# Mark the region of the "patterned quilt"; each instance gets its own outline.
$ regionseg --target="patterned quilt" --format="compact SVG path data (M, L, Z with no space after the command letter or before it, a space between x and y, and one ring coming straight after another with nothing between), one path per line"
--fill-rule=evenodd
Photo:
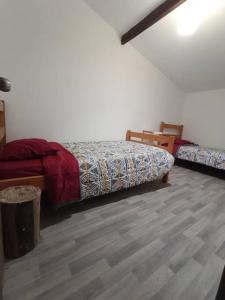
M112 142L92 142L70 143L64 143L63 146L69 150L76 158L79 162L80 170L81 199L88 198L105 194L134 186L160 178L170 171L174 163L174 159L172 155L166 151L152 146L140 144L134 142L120 141L114 141Z
M225 150L221 150L204 147L193 145L184 145L179 148L176 154L177 158L194 162L202 164L216 168L225 170Z

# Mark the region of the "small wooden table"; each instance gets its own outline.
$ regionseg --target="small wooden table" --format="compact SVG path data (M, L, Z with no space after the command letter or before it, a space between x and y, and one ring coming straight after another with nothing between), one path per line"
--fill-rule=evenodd
M38 242L40 238L40 201L41 191L38 187L30 186L16 186L14 187L10 187L5 189L0 192L0 200L2 219L3 243L5 256L11 258L16 258L24 255L28 252L33 249Z

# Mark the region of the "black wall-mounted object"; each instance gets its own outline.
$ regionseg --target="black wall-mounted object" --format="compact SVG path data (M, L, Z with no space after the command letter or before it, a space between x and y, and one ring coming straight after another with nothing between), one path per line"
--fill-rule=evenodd
M9 92L11 89L11 83L7 78L1 77L0 78L0 91L7 92Z

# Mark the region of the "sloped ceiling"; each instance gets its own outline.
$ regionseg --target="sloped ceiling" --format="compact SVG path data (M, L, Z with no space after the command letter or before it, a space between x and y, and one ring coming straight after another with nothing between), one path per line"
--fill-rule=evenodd
M177 11L174 11L130 42L133 46L154 64L168 77L186 92L190 92L225 88L225 6L215 14L203 22L196 33L190 36L183 37L177 34ZM85 0L85 2L108 22L113 27L122 35L151 11L166 0Z

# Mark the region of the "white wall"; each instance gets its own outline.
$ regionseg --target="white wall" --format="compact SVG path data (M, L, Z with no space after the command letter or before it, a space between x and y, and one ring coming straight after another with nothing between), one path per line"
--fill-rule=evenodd
M225 90L216 90L212 91L208 91L188 94L185 100L183 116L184 132L184 137L204 146L209 146L211 147L225 149Z
M127 129L137 130L148 129L158 130L160 121L179 123L182 115L183 93L147 60L131 46L121 46L119 37L113 29L86 4L81 0L19 0L0 0L0 36L1 40L0 53L0 75L8 77L12 81L13 89L9 94L0 95L6 99L7 114L6 119L8 140L25 137L43 137L53 140L65 141L95 139L118 139L123 138Z

